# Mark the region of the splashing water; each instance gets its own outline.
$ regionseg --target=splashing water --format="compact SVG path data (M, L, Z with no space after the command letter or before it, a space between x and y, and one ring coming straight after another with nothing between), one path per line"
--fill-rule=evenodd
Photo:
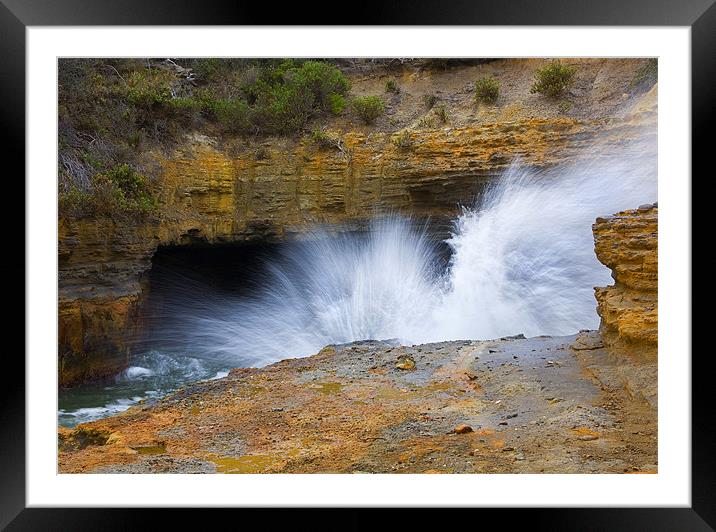
M492 338L518 333L532 336L541 334L560 335L572 334L582 328L595 328L598 323L592 287L611 284L610 272L595 257L591 227L596 218L656 200L656 181L647 164L637 167L612 158L605 166L604 161L588 163L562 170L537 174L514 165L494 187L487 192L478 206L465 210L456 223L455 232L448 242L454 251L448 277L448 286L433 315L433 328L425 339Z
M191 335L189 343L228 361L238 358L243 364L260 365L291 356L302 356L314 353L326 345L365 339L407 338L422 325L427 316L427 311L438 299L438 270L435 266L434 249L425 232L412 230L409 220L395 218L374 221L368 234L332 234L315 230L303 241L287 247L278 261L267 265L265 285L257 297L236 300L212 309L211 314L199 316L190 311L180 316L177 326Z
M202 298L210 303L203 314L189 307L171 330L172 337L186 337L188 346L234 365L262 365L287 357L313 354L326 345L371 339L396 339L409 343L463 339L489 339L522 332L529 336L571 334L582 328L595 328L598 323L593 287L610 284L610 271L595 258L591 226L596 217L656 201L656 167L652 152L637 143L615 152L600 153L569 167L538 172L514 164L472 207L463 209L447 242L452 251L448 267L441 266L435 243L428 235L427 228L404 218L390 217L375 220L367 234L338 234L315 230L304 240L289 246L279 260L270 263L258 296L227 301L218 297Z
M438 251L438 243L429 236L428 226L396 216L376 219L366 233L339 233L316 229L299 241L283 246L280 258L268 261L249 294L228 294L183 278L173 284L163 302L169 313L162 316L150 339L155 356L183 362L188 369L183 373L171 365L150 369L151 363L139 364L123 376L127 393L134 389L125 383L145 383L145 398L156 388L166 391L174 384L223 375L229 367L263 365L285 358L314 354L326 345L371 339L399 339L403 344L462 339L489 339L519 333L529 336L570 334L599 325L592 287L611 284L610 271L598 262L594 253L591 226L595 218L657 200L656 160L652 144L633 143L615 148L610 145L571 166L538 172L515 163L474 205L463 209L447 242L452 253L446 267ZM65 408L65 419L102 417L106 412L84 412ZM101 408L112 410L112 402Z

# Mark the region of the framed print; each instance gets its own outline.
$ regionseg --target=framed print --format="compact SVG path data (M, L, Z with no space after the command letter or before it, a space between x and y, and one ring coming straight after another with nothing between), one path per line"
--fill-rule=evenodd
M712 121L716 9L708 2L582 6L459 6L433 13L426 3L359 10L353 26L314 26L304 15L270 28L258 12L153 2L139 8L130 1L89 9L67 0L55 3L3 1L1 23L8 81L3 87L5 121L13 132L7 147L26 173L26 358L3 393L3 524L10 530L109 528L142 524L137 507L163 507L170 523L182 507L521 507L540 528L684 528L713 528L713 434L707 421L706 359L693 351L691 301L692 272L707 262L691 261L693 233L708 225L692 222L692 177L704 169L706 129Z

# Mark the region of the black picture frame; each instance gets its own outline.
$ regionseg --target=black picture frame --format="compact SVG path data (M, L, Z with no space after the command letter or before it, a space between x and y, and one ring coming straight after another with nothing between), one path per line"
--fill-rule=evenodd
M692 188L701 179L713 177L706 167L715 107L713 85L716 80L716 5L713 0L603 0L597 3L586 0L536 0L434 2L415 0L408 2L361 2L351 6L350 13L337 21L357 25L459 25L690 26L692 45ZM169 0L0 0L0 36L3 77L0 84L2 123L8 135L3 150L7 162L16 162L15 176L25 175L25 51L27 26L136 25L232 25L279 24L316 25L316 13L336 12L312 3L310 10L305 3L262 4L233 2ZM519 516L530 520L530 528L596 530L713 530L716 525L715 436L709 382L710 350L692 351L692 506L688 508L631 508L507 509L511 520ZM0 389L0 528L11 530L126 530L147 528L149 523L146 509L26 509L25 499L25 365L16 354L4 357L6 377ZM193 520L206 524L206 512L193 516L183 509L161 510L161 526L191 525ZM319 521L305 512L301 514L314 523L345 523L345 528L364 528L374 522L368 513L327 521L324 513ZM24 242L16 247L12 266L2 266L8 279L25 278ZM693 249L697 251L700 232L695 213L710 211L698 208L707 196L692 194ZM714 260L692 261L692 279L705 277L705 268L713 268ZM693 313L692 331L706 331L711 313ZM422 511L415 510L401 519L401 526L411 526L424 519ZM13 198L25 197L23 181L15 177L18 192ZM274 520L275 516L256 509L258 519ZM449 517L454 526L461 526L462 514ZM481 510L490 515L501 510Z

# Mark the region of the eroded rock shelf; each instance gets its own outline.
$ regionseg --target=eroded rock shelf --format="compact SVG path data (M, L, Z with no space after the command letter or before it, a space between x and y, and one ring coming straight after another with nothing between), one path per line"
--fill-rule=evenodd
M656 303L651 300L656 273L657 208L651 205L598 220L594 227L597 256L613 269L616 285L596 290L603 322L599 331L583 331L573 336L524 338L520 336L486 341L454 341L407 347L388 341L328 346L312 357L285 360L267 367L234 369L223 379L189 385L163 399L138 405L117 416L59 431L59 472L204 473L503 473L655 473L657 469L657 368L650 334L635 335L632 328L613 321L627 300L629 321L656 325Z

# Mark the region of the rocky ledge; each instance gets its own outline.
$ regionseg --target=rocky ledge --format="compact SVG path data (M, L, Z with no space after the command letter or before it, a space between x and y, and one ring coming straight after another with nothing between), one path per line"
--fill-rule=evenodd
M593 227L595 242L595 251L599 260L611 269L615 285L595 288L595 294L601 319L600 331L605 342L614 350L619 350L637 356L656 357L658 332L658 204L645 204L636 209L597 219Z
M451 107L450 124L418 126L419 95L434 89L433 74L419 74L400 80L412 88L404 93L406 107L393 117L415 125L403 130L352 127L339 121L325 132L337 141L331 147L319 146L312 139L268 138L249 143L245 139L216 137L207 131L188 131L185 140L167 153L157 149L142 154L143 166L154 169L158 212L147 220L78 219L60 220L58 231L59 263L59 385L70 386L118 373L128 362L132 339L142 326L140 307L146 291L142 281L159 246L286 240L317 224L354 228L363 226L378 212L403 213L440 224L459 213L458 205L468 203L515 161L538 170L576 161L588 149L591 158L595 147L627 146L633 139L656 135L657 87L628 99L621 89L634 73L630 61L590 61L582 65L591 80L580 92L578 109L566 114L536 97L527 99L534 60L490 66L511 72L511 83L504 87L503 105L474 107L473 82L479 71L447 74L452 93L443 95ZM385 78L360 75L353 81L369 93L384 89ZM407 133L409 142L397 143ZM467 92L456 89L466 82Z
M523 473L656 472L657 452L655 404L642 394L630 394L624 383L641 390L645 382L656 382L655 363L624 366L608 354L595 331L567 337L507 338L491 341L449 342L407 347L381 341L327 347L313 357L286 360L262 369L237 369L224 379L191 385L157 403L138 406L121 415L60 431L59 467L61 472L132 473L392 473Z
M656 206L645 207L598 220L594 227L597 255L614 270L615 286L596 290L602 323L599 331L583 331L573 336L524 338L519 336L487 341L456 341L414 346L374 341L327 347L312 357L285 360L261 369L251 368L236 369L223 379L192 384L161 400L136 406L121 415L59 431L59 472L200 473L388 473L543 473L654 473L657 469L657 357L633 355L650 352L656 339Z

